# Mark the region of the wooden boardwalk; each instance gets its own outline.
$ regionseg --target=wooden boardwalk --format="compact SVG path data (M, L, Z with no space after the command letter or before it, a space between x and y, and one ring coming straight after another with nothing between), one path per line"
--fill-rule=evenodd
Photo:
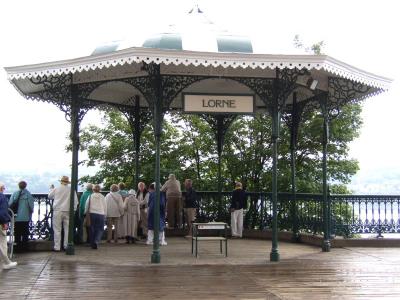
M400 248L353 248L333 249L328 253L322 253L318 247L280 242L279 247L281 261L277 263L269 263L270 241L242 239L229 241L229 257L219 254L219 244L215 242L202 242L199 249L200 257L196 258L191 255L190 241L178 237L168 239L168 245L161 248L161 264L153 265L149 263L152 247L143 245L103 244L97 251L81 245L76 248L76 255L68 256L63 253L43 252L20 254L15 258L19 264L16 270L0 270L0 299L7 299L400 299Z

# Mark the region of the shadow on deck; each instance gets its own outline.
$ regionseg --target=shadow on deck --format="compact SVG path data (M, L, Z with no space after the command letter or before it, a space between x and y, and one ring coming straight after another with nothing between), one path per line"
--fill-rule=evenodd
M229 240L228 258L220 254L218 242L202 242L199 247L200 258L192 257L190 240L179 237L169 237L167 246L161 247L161 264L155 265L149 264L152 247L141 244L130 245L122 244L102 244L97 251L85 246L76 246L76 255L68 257L65 253L41 252L18 254L15 258L19 264L16 270L0 270L0 299L86 299L116 299L120 298L139 299L307 299L400 299L400 259L399 250L395 248L336 248L328 253L322 253L319 247L281 242L279 246L281 261L277 263L269 263L269 253L271 249L271 242L267 240L239 239Z

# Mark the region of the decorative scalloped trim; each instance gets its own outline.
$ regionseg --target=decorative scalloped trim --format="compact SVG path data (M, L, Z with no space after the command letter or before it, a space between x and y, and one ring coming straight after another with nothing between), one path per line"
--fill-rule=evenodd
M150 49L136 48L133 48L106 55L99 55L70 60L35 65L7 68L8 80L39 77L72 73L73 74L85 71L95 70L133 63L152 63L170 65L170 64L187 66L191 65L208 67L208 66L228 68L274 69L297 68L311 70L323 70L334 75L370 86L385 90L388 89L392 80L363 71L341 62L327 56L307 55L284 55L230 54L196 52L182 51L166 51Z

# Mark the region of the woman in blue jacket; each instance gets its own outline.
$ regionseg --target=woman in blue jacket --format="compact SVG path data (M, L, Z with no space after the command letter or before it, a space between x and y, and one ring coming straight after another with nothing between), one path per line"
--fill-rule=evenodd
M27 185L26 181L22 181L18 183L19 191L14 192L10 198L9 203L10 208L13 203L18 201L18 210L15 219L15 228L14 232L16 245L15 252L24 252L28 250L29 223L30 222L34 207L34 199L30 192L26 189Z

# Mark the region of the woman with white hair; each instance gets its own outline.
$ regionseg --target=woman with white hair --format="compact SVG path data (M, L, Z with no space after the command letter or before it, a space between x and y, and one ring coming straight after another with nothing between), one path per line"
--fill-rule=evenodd
M169 174L169 178L161 188L161 192L166 192L167 204L167 210L168 228L175 228L176 220L178 224L178 228L180 228L182 224L182 220L181 211L182 207L181 202L181 195L182 195L181 191L180 182L176 178L174 174Z
M124 202L126 219L127 223L126 232L126 243L129 244L130 242L133 243L138 239L137 230L138 232L138 226L140 218L140 207L139 202L136 197L136 193L132 188L128 193L128 197L125 198Z
M142 235L143 237L147 237L148 231L147 216L148 204L149 194L146 188L146 186L144 182L139 182L138 185L138 190L136 196L139 202L140 206L140 221L139 225L142 230Z
M110 193L107 194L105 198L107 205L107 242L111 242L112 236L113 226L114 224L114 243L118 243L119 218L123 215L124 211L123 201L122 197L119 193L119 189L117 184L112 184L110 188Z
M102 237L104 229L105 217L107 214L107 206L105 198L100 192L101 188L100 185L97 184L92 187L93 193L89 197L85 204L84 215L89 214L90 219L90 223L89 228L90 228L90 232L89 236L92 249L97 249Z

